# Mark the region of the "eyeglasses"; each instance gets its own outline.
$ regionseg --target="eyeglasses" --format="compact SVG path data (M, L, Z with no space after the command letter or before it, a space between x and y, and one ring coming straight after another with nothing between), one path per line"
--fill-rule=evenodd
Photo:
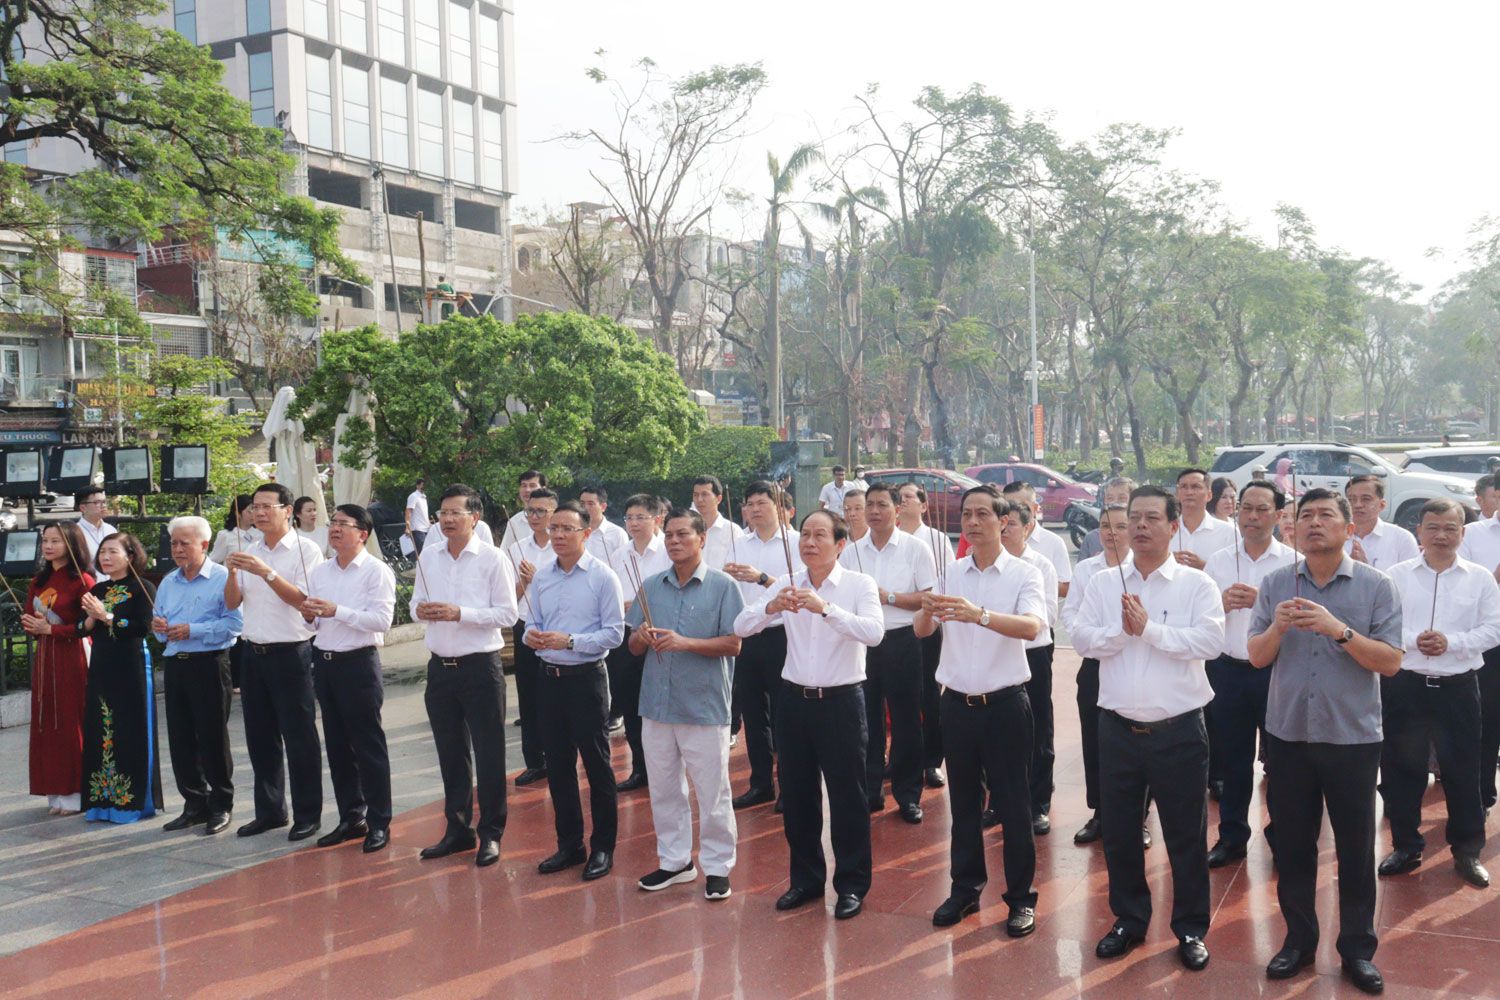
M273 504L255 503L250 505L248 509L255 513L272 511L289 506L285 504Z
M348 520L335 519L330 522L330 526L336 526L341 528L359 530L363 530L359 524Z
M440 518L445 517L454 518L464 516L473 516L473 512L464 509L460 510L448 509L440 509L437 513Z
M642 514L638 515L634 514L630 514L625 516L624 520L629 523L642 523L654 520L653 516Z
M548 534L555 535L566 535L581 532L586 529L579 527L564 525L552 525L547 528Z
M553 511L549 508L526 508L525 513L526 517L531 518L548 517Z

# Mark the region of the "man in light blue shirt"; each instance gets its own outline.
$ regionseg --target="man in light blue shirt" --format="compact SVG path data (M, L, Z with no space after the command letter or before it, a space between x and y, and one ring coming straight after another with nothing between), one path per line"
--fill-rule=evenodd
M208 522L199 516L182 516L169 522L171 555L178 568L164 578L157 590L152 629L165 646L165 703L171 764L184 805L183 813L163 828L177 832L203 822L207 835L217 834L229 826L233 800L232 761L227 724L231 693L229 650L242 629L242 613L225 607L224 590L228 570L207 558L212 533Z
M576 500L560 504L551 516L548 529L556 561L537 571L526 594L531 610L522 642L538 652L542 664L538 684L538 715L548 767L549 791L554 807L558 851L538 865L539 873L550 874L585 862L583 880L599 879L611 870L617 830L617 794L610 759L607 725L610 697L604 656L623 641L625 630L621 584L612 569L586 552L590 520ZM582 813L575 764L580 755L589 780L593 830L588 854L584 850Z

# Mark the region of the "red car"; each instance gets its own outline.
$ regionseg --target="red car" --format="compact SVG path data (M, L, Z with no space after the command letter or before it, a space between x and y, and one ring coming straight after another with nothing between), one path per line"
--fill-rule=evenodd
M963 491L980 484L968 476L949 470L929 468L896 468L867 471L864 478L867 484L881 483L896 486L913 481L927 493L928 509L927 524L943 528L951 535L958 535L961 527L961 503Z
M1074 500L1093 502L1097 491L1097 486L1075 481L1064 474L1039 464L1015 461L974 466L965 470L966 475L981 482L1002 486L1015 481L1030 483L1036 490L1038 499L1042 506L1044 523L1062 523L1068 504Z

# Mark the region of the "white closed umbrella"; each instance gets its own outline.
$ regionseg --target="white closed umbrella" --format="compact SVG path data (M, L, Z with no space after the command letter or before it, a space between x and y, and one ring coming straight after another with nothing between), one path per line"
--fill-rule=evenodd
M373 476L375 465L373 455L361 463L352 455L346 457L344 453L344 435L351 422L372 425L373 421L367 393L359 388L351 390L345 412L336 417L333 453L334 468L332 482L335 504L354 504L367 507L371 499Z
M301 420L290 418L290 409L296 398L294 389L284 385L277 392L261 431L269 443L273 442L277 465L276 480L291 491L294 499L305 495L314 499L317 513L316 524L324 527L328 524L327 507L318 477L314 450L312 444L304 439L304 426Z

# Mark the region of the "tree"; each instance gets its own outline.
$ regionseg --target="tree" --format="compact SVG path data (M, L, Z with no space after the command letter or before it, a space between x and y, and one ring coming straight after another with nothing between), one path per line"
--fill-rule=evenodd
M372 326L325 336L322 363L297 399L310 435L328 437L353 385L370 392L375 429L351 432L347 451L357 462L373 456L388 474L408 481L422 475L437 483L462 481L497 494L505 493L521 471L537 467L566 485L575 470L586 467L593 476L666 475L704 419L669 359L614 322L570 312L524 315L513 325L490 318L452 317L389 341Z
M224 259L214 254L199 267L199 284L211 297L211 307L204 316L216 350L257 408L263 408L281 385L302 385L316 365L316 339L305 320L317 317L317 299L302 279L300 267L282 259L254 264Z
M799 176L821 157L820 151L813 144L803 144L794 150L783 166L775 154L767 153L767 166L771 184L771 195L768 201L767 220L762 250L765 260L766 288L766 327L765 340L767 348L769 395L768 406L771 426L779 432L785 423L783 400L781 331L780 327L781 265L780 249L783 213L794 214L787 201Z
M569 222L556 245L547 248L552 270L561 282L568 301L586 315L607 315L619 322L629 304L629 291L640 274L639 266L634 266L634 275L627 281L620 281L630 264L623 250L617 219L599 216L589 225L585 225L584 206L576 204L570 206Z
M677 360L680 372L688 378L692 346L673 328L679 300L687 281L704 273L684 251L695 230L706 222L722 191L724 166L717 154L742 139L744 123L768 78L759 65L716 66L676 78L662 74L650 59L640 59L636 65L640 76L633 82L615 81L601 65L587 70L591 80L610 86L615 102L615 121L606 128L591 128L567 134L564 138L592 145L603 152L612 169L608 173L590 172L618 213L632 239L653 300L656 347Z

